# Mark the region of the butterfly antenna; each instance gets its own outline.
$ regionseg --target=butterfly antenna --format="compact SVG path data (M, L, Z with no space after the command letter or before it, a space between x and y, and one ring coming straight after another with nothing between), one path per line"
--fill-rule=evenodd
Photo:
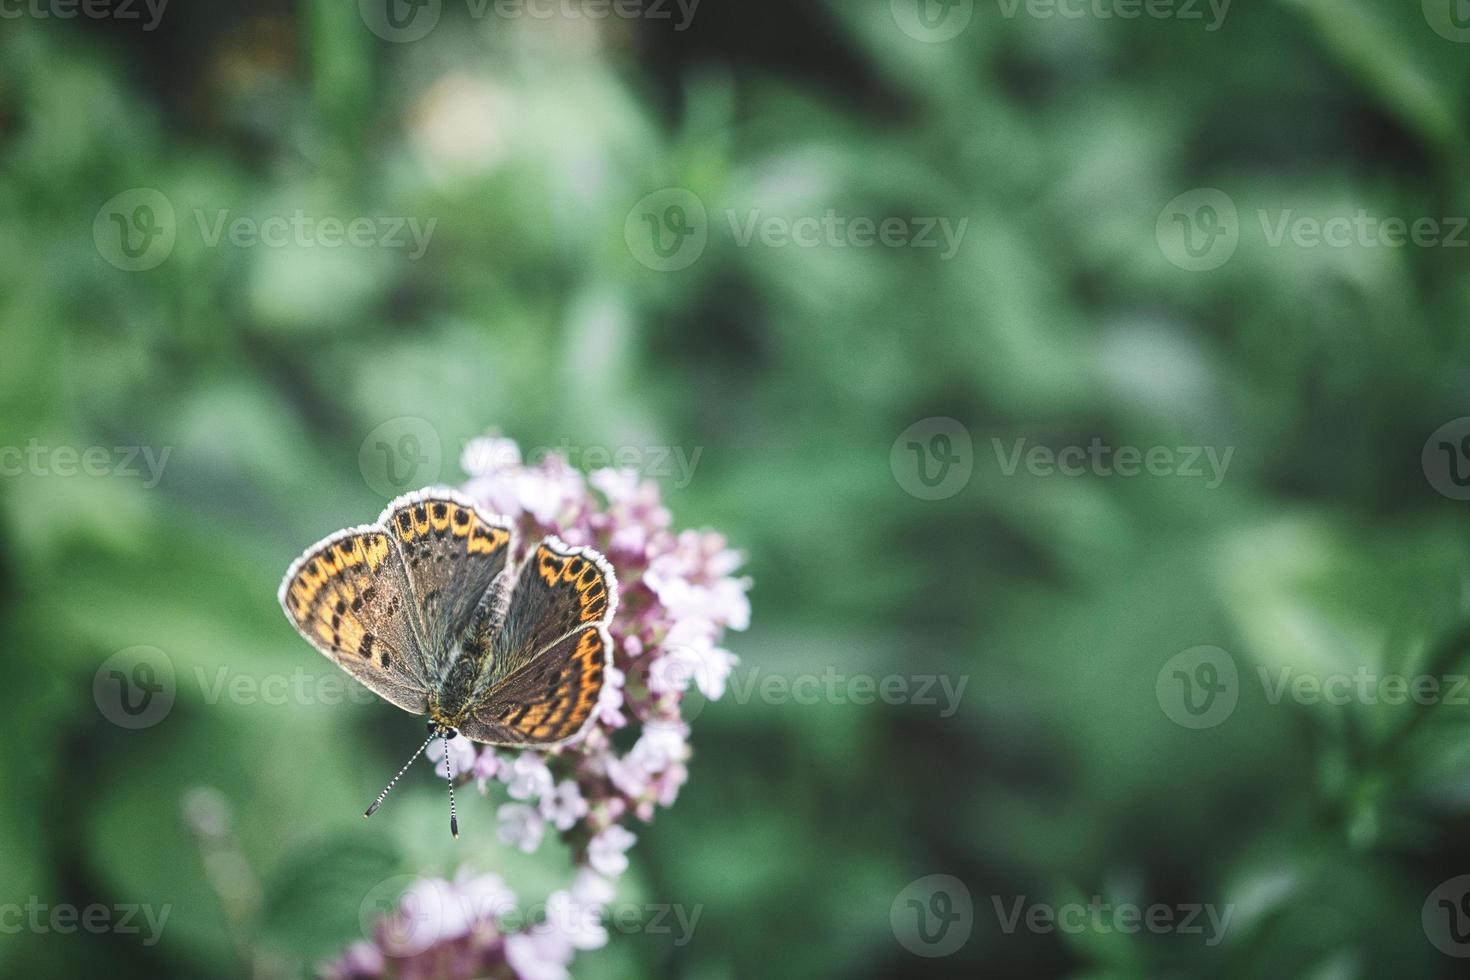
M448 781L450 808L450 823L452 835L456 840L459 836L454 796L454 778L450 758L449 736L447 732L442 733L446 771Z
M390 781L370 807L364 813L365 818L371 817L377 810L396 783L418 757L423 752L438 733L435 732L423 743L408 761Z

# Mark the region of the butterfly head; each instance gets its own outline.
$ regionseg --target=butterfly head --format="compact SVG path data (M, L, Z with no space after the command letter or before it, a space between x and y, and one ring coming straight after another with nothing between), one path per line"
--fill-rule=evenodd
M458 737L459 732L453 727L432 719L427 722L427 731L434 737L442 737L448 740L452 740Z

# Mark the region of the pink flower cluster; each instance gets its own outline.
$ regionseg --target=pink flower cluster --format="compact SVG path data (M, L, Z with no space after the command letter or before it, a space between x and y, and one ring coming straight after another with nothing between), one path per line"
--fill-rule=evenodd
M515 903L498 877L461 874L454 882L426 878L406 895L398 911L379 923L372 941L355 945L326 972L333 977L481 976L491 972L545 980L565 977L575 949L599 948L608 937L596 919L612 897L613 881L628 868L627 852L637 839L628 824L651 821L657 808L671 806L687 777L689 723L703 702L721 697L736 657L720 646L724 630L748 627L750 579L735 576L742 559L717 532L673 531L657 485L631 470L602 469L585 475L554 453L526 464L515 441L494 437L474 440L465 450L460 463L471 478L462 489L488 510L514 519L522 549L550 534L602 551L617 571L621 600L613 622L614 655L594 721L583 738L547 751L493 749L458 737L449 744L455 771L476 781L482 794L501 783L507 800L496 809L498 839L531 854L538 850L550 829L571 848L579 871L571 888L547 898L545 921L508 927L502 911ZM613 748L613 732L634 725L638 736L626 753ZM444 776L442 743L435 741L427 754L437 774ZM409 918L415 931L413 943L394 942Z
M513 975L526 980L562 980L577 949L595 949L607 943L607 932L601 918L615 891L609 881L588 870L580 871L570 888L552 893L534 922L527 922L514 894L497 874L476 875L462 869L453 881L436 878L419 879L404 894L395 911L374 923L372 940L355 943L323 975L344 980L385 977L415 980Z

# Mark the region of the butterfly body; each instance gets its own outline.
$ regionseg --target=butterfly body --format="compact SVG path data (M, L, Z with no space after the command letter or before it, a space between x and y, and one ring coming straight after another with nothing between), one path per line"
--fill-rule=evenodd
M440 724L457 729L466 721L474 693L489 653L488 645L481 644L477 646L463 646L458 649L447 672L430 695L427 713L430 719Z
M464 723L477 698L476 691L484 692L489 686L492 657L491 637L499 628L504 616L503 607L509 596L515 578L507 571L497 576L476 612L475 618L447 657L448 666L431 692L427 712L432 721L457 729Z

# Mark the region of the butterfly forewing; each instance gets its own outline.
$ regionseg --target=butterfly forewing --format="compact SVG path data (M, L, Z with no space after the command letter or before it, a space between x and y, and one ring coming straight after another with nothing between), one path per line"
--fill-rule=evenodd
M409 601L408 573L400 553L384 528L372 525L340 531L308 549L287 571L278 596L289 620L306 639L376 694L406 710L421 714L426 708L429 680Z
M443 676L444 659L469 626L476 607L499 572L506 566L512 540L508 522L481 514L469 499L449 491L429 490L408 494L393 501L379 518L379 524L388 529L403 557L409 586L430 664L430 678Z

